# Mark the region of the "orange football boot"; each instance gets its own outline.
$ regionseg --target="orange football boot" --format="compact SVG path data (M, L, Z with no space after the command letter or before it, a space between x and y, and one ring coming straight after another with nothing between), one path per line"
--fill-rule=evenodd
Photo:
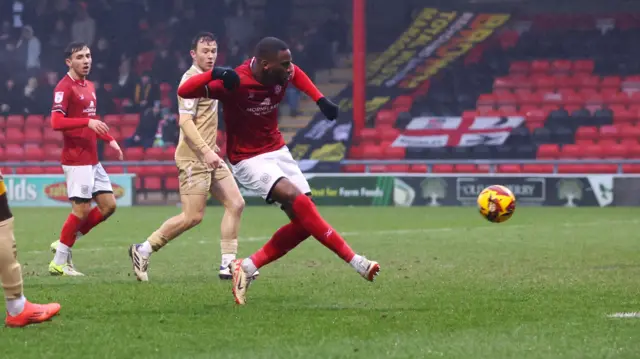
M61 307L59 303L40 304L36 304L26 301L23 311L19 314L15 316L11 316L8 312L4 323L8 327L24 327L30 324L35 324L47 321L59 313Z

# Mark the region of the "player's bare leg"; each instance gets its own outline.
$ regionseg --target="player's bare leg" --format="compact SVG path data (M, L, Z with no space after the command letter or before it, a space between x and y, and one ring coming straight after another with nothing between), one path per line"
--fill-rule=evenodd
M278 235L278 231L274 236L264 247L249 258L243 260L241 265L245 275L250 276L255 270L268 263L279 258L294 247L310 234L325 246L331 250L348 263L364 278L370 281L374 280L380 270L379 264L355 253L338 233L321 217L311 199L300 192L298 188L287 178L283 178L276 183L271 192L271 199L282 204L283 209L291 219L291 223L279 230L289 235ZM244 302L244 297L239 300ZM238 296L235 301L238 302Z
M17 260L17 254L16 245L14 237L14 219L8 205L5 186L0 173L0 280L2 283L6 305L6 313L5 325L9 327L23 327L30 324L40 323L48 320L59 312L61 306L56 303L52 303L43 305L31 303L26 299L23 293L23 280L21 271L21 267Z
M129 253L136 276L139 281L148 281L148 269L149 259L152 253L158 251L165 246L171 241L186 231L198 225L204 217L206 205L206 196L202 195L181 195L181 199L183 212L180 214L169 219L163 223L159 229L152 233L144 243L130 246Z
M49 271L51 275L76 276L81 276L85 275L76 270L72 262L72 248L77 238L77 235L82 225L87 219L91 210L91 199L75 198L70 199L72 206L72 210L70 214L67 218L61 230L60 239L56 249L54 257L49 266Z
M81 224L76 235L76 241L80 239L83 236L87 234L96 226L106 220L115 213L116 207L116 200L114 195L112 192L104 191L94 193L94 199L96 202L97 206L92 208L87 215L85 220ZM51 244L51 251L55 254L61 241L57 240ZM67 262L72 268L73 265L71 252L70 249Z
M214 198L220 202L224 207L224 212L221 224L221 264L219 270L219 278L229 280L232 276L229 266L232 261L236 259L238 244L238 235L240 227L242 213L244 209L245 203L235 181L232 176L228 176L223 179L212 181L210 192Z

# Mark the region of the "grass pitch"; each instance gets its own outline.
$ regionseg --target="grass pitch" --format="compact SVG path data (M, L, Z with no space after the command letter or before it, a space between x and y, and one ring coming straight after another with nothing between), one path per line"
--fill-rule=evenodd
M237 308L232 299L229 282L218 281L220 208L210 208L203 224L176 240L150 260L150 283L137 283L132 275L126 247L131 243L142 240L178 209L165 207L121 208L115 216L76 243L73 261L86 278L61 278L48 276L49 244L57 237L67 209L15 209L19 258L24 266L26 295L33 301L58 300L62 305L61 315L49 323L18 330L0 328L0 358L364 358L546 358L640 358L640 318L607 318L613 312L640 312L640 247L638 243L640 208L519 208L507 224L488 224L471 208L364 208L322 207L321 212L348 240L354 249L380 262L383 270L375 283L368 283L312 238L284 258L261 270L261 277L250 287L247 306ZM284 213L273 207L250 207L244 213L240 254L246 256L258 248L285 220Z

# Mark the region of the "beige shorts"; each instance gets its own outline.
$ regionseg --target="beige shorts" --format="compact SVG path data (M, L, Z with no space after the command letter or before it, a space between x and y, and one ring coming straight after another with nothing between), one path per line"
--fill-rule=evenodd
M183 195L204 195L208 194L212 183L212 181L218 181L232 175L225 163L222 168L212 169L202 162L189 160L177 160L176 164L179 170L180 194Z

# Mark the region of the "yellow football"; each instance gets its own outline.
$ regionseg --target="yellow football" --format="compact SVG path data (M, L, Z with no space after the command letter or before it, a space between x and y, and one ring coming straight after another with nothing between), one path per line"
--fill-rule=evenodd
M516 208L516 199L511 190L504 186L500 185L492 185L481 191L477 199L478 208L481 215L490 222L499 223L504 222L511 218Z

